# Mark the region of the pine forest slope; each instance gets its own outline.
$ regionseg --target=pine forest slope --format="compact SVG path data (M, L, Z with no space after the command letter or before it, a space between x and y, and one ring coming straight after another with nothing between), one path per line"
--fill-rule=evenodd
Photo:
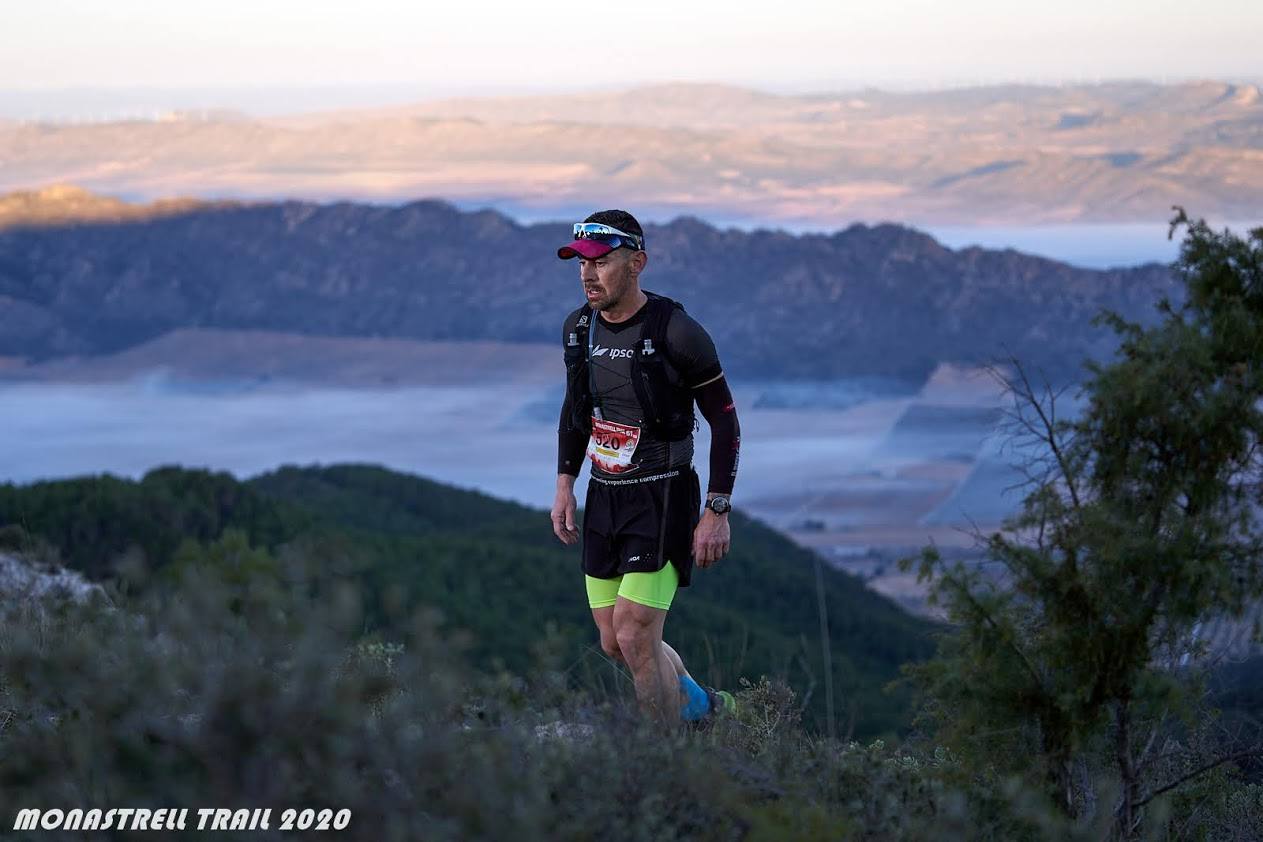
M250 554L262 550L273 560L302 559L316 567L317 579L355 583L360 589L369 623L388 637L397 613L426 604L440 609L449 628L471 632L473 659L484 670L501 663L518 673L530 669L538 645L559 635L577 670L605 670L586 605L576 549L563 547L552 535L545 512L370 466L345 466L284 468L241 483L226 475L164 467L135 482L104 476L18 486L0 484L0 527L19 526L30 539L56 548L66 565L97 580L115 578L121 566L142 561L154 573L179 564L240 564L268 570L273 563ZM701 677L733 686L739 677L782 676L808 698L811 714L821 722L824 679L813 559L810 552L739 512L733 514L733 552L713 571L700 572L672 610L666 635ZM842 711L859 736L893 732L908 726L908 699L900 692L888 697L881 688L898 676L898 665L930 654L932 625L906 614L855 578L824 566L834 677Z

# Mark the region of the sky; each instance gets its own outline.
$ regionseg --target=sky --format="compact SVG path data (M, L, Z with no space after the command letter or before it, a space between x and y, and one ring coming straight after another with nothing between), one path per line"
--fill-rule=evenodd
M44 92L51 88L150 89L257 92L265 89L343 87L351 98L590 89L669 81L700 81L742 84L780 92L865 87L938 87L1013 81L1056 82L1118 78L1183 79L1192 78L1253 79L1263 77L1263 1L1246 0L1063 0L1059 3L1021 4L1006 0L865 0L800 0L794 4L664 0L629 2L395 2L391 0L213 0L45 0L6 3L0 35L0 91Z

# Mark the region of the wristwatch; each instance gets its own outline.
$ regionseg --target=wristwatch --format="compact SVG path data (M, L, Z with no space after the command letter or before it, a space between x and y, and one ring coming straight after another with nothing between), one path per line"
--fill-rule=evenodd
M716 496L706 502L705 507L717 514L725 514L731 510L731 505L728 497L724 496Z

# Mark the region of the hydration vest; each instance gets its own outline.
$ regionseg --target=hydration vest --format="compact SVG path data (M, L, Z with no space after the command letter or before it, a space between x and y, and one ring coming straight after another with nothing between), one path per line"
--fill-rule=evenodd
M686 385L673 383L668 374L666 327L673 311L685 309L681 304L667 297L645 291L647 298L640 336L635 345L631 363L632 386L643 412L643 429L658 440L677 441L687 438L696 427L692 392ZM596 316L590 305L585 304L579 316L575 330L568 336L565 351L567 374L567 392L572 410L570 422L572 428L590 434L592 417L599 408L594 406L591 373L589 363L591 326Z

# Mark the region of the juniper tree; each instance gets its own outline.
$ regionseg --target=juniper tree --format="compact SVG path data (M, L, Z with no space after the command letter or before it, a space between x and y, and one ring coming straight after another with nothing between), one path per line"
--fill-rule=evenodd
M1080 391L1081 410L1074 420L1057 416L1060 393L1033 381L1018 361L1001 375L1013 400L1014 443L1025 449L1026 494L1019 512L982 540L993 570L946 564L931 546L920 556L920 571L953 623L934 660L909 670L925 699L923 721L980 771L1024 775L1044 789L1065 814L1085 817L1109 809L1113 835L1123 839L1139 832L1147 805L1223 764L1260 751L1257 741L1174 767L1169 762L1181 714L1193 710L1198 698L1196 624L1210 616L1238 617L1261 595L1260 442L1263 432L1263 227L1243 238L1188 219L1180 208L1171 230L1187 229L1174 270L1185 291L1181 304L1160 300L1158 323L1146 328L1107 311L1097 317L1119 336L1118 354L1108 363L1091 363ZM1107 801L1089 777L1091 768L1108 770L1115 783Z

